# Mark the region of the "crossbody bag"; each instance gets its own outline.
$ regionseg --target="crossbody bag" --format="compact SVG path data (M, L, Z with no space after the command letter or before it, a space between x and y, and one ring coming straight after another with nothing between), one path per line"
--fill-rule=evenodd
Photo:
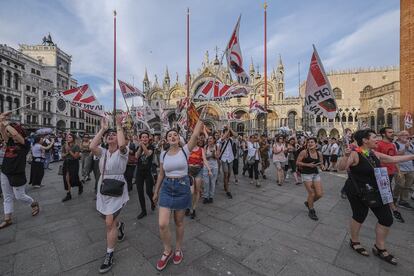
M126 182L114 179L104 179L105 174L107 157L108 151L106 151L105 154L103 169L102 178L102 183L100 189L100 193L103 195L114 197L118 197L122 196L123 192L123 188Z

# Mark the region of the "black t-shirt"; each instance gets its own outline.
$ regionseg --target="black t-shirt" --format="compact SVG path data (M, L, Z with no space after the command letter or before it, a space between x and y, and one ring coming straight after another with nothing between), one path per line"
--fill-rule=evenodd
M15 187L24 185L26 182L25 172L26 166L26 157L30 149L30 145L29 141L25 140L25 145L15 143L13 139L9 137L5 151L2 167L2 171L9 179L10 185Z
M137 166L138 170L142 171L146 171L150 172L150 171L152 164L154 152L154 148L153 145L148 145L147 148L150 151L152 151L151 155L147 157L141 149L141 154L138 158Z

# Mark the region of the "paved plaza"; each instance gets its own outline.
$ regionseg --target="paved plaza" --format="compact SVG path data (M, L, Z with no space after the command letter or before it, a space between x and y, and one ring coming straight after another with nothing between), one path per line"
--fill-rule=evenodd
M183 264L176 266L171 263L161 274L154 266L162 251L162 244L159 238L156 212L149 212L149 216L140 221L136 219L138 212L138 201L135 186L131 195L131 199L122 212L122 218L126 223L126 239L116 247L115 264L109 275L298 275L414 275L414 212L402 210L406 224L394 222L387 247L399 260L397 267L386 263L373 256L362 257L350 249L347 228L351 210L347 201L340 198L339 191L345 180L344 176L324 173L322 177L325 195L315 206L320 219L316 222L309 219L304 206L305 192L303 185L297 186L291 182L282 187L276 186L273 174L259 189L249 184L248 177L241 177L238 185L232 184L234 199L225 198L221 184L217 188L215 203L207 205L200 204L196 220L186 219L186 226ZM28 193L41 203L41 211L38 217L31 218L30 209L18 203L14 219L15 225L0 231L0 275L96 275L105 253L105 226L95 209L92 181L85 185L85 193L79 197L73 191L74 199L64 204L60 201L64 194L61 178L57 174L58 164L52 164L53 171L47 171L43 182L45 186L38 190L28 189ZM374 243L375 216L370 214L361 232L362 242L369 250ZM273 168L269 173L274 174Z

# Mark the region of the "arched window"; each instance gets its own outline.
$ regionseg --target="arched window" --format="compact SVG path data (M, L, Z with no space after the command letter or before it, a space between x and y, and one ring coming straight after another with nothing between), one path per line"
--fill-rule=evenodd
M13 76L13 88L17 90L19 89L19 75L16 73L14 73Z
M35 110L36 108L36 99L34 98L32 98L32 102L31 106L32 104L32 109Z
M342 99L342 92L340 88L337 87L333 89L333 92L335 99Z
M353 117L351 113L348 115L348 122L353 122L353 120L354 122Z
M340 122L340 118L338 113L337 113L335 118L335 122Z
M320 123L321 121L321 117L322 116L318 115L316 117L316 123Z
M294 111L292 111L288 113L288 127L291 129L295 129L296 127L296 117L297 113Z
M355 116L354 120L356 121L354 122L358 122L358 113L356 113Z
M377 113L377 130L382 129L380 128L384 127L385 123L385 112L383 108L378 108Z
M47 107L47 111L50 112L51 112L51 102L48 102Z
M46 111L46 101L43 101L43 111Z
M237 125L237 129L236 127L238 133L244 133L244 123L238 123Z
M6 71L6 86L10 88L11 88L11 83L12 73L10 71Z
M1 67L0 69L0 86L4 85L3 84L4 71Z
M19 110L20 104L20 100L17 98L15 98L14 101L15 107L17 110L16 109L16 114L18 114L19 116L20 112L20 108Z
M6 96L6 99L8 110L9 111L13 109L12 106L12 97L8 96L7 98Z
M387 113L387 125L388 127L392 127L393 123L392 113L391 115L391 113Z
M375 125L375 118L376 117L372 116L370 118L370 128L374 129Z
M3 113L4 111L4 96L2 95L0 95L0 113Z
M343 121L341 122L347 122L347 119L345 114L343 112L342 116L341 120Z

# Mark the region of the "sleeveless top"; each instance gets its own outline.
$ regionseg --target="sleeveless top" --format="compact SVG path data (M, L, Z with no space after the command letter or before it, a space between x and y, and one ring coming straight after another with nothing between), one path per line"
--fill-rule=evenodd
M202 149L204 148L200 147L199 146L197 150L193 150L190 154L189 158L188 159L188 163L189 165L198 166L203 166Z
M371 185L370 186L378 188L374 172L374 168L380 167L380 161L373 152L370 152L369 156L365 157L360 153L358 153L359 161L357 165L350 167L349 174L352 174L353 179L360 188L364 187L366 183ZM353 194L357 194L355 187L348 176L346 183L346 189Z
M318 158L315 158L317 159L311 157L309 150L307 150L307 154L305 157L302 161L304 163L313 163L315 164L320 162L319 158L319 154L317 151ZM313 168L302 166L301 171L302 174L318 174L319 172L317 167Z
M36 143L36 144L32 146L32 154L33 158L44 158L44 153L42 149L42 146L38 143Z

